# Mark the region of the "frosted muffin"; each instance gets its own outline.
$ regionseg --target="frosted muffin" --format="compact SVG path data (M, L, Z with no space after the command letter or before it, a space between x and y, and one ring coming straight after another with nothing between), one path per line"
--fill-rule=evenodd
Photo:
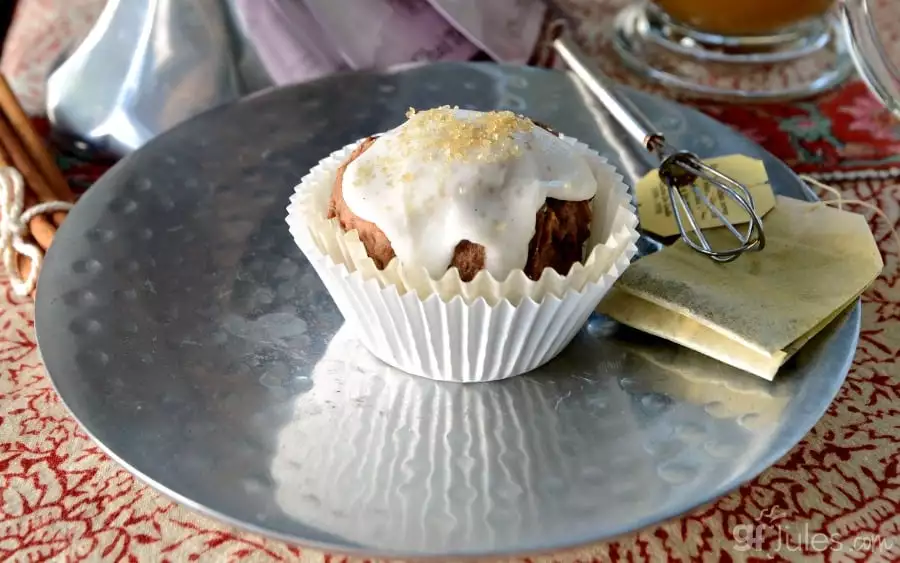
M448 268L457 268L462 281L470 281L485 268L498 280L521 268L527 277L536 281L547 267L564 276L574 263L581 261L591 231L592 203L598 184L584 155L555 134L512 112L479 112L445 108L411 113L407 122L382 136L366 138L338 169L329 204L329 218L337 218L345 231L357 231L369 257L382 269L397 255L403 263L423 265L433 277L441 277Z
M553 359L571 341L636 252L637 220L627 189L613 167L586 145L510 112L474 112L445 107L409 114L406 122L390 131L352 143L318 163L296 188L286 217L291 233L363 345L379 359L406 372L440 380L463 382L493 381L525 373Z

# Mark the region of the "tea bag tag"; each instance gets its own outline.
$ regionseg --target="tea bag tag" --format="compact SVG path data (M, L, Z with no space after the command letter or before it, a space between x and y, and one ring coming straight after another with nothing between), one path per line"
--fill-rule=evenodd
M668 194L668 188L659 177L658 170L653 170L637 182L635 191L641 228L664 238L677 235L679 231ZM742 155L730 155L716 158L704 159L705 163L745 185L753 198L757 214L761 217L771 210L775 205L775 196L769 183L764 162ZM736 225L744 224L750 221L749 215L733 200L721 190L715 188L706 181L698 181L698 186L714 206L720 210L728 221ZM701 229L721 227L722 223L696 195L692 189L686 189L682 192Z

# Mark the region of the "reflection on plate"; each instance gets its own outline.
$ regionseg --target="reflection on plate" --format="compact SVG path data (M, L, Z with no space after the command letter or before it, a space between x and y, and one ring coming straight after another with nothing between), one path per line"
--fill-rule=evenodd
M630 399L608 372L584 373L563 378L540 374L491 385L442 384L406 375L381 363L356 343L351 328L346 326L337 332L313 371L311 391L295 399L293 419L279 431L277 453L272 464L278 500L285 512L353 542L387 548L402 541L413 542L414 550L452 550L456 545L509 543L518 534L538 534L543 528L565 525L575 514L593 520L599 515L644 506L662 484L651 476L654 462L639 442L619 439L639 431L636 413L629 408ZM311 442L305 438L310 432L333 436L329 443ZM547 506L571 512L565 519ZM608 497L600 506L595 499L601 495ZM614 455L607 445L617 443Z

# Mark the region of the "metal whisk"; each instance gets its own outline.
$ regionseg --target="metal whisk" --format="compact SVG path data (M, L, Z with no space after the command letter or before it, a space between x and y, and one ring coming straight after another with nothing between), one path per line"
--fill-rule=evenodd
M642 147L659 159L659 176L668 188L668 194L681 237L690 247L718 262L730 262L745 252L762 250L765 246L765 237L761 220L756 212L752 196L746 186L704 163L696 154L676 149L668 144L662 134L656 131L653 125L630 101L618 95L612 86L612 81L597 69L592 67L579 47L563 32L553 43L554 50L632 138ZM697 199L708 207L711 211L739 242L739 246L723 249L713 248L699 227L693 213L684 197L683 190L691 188ZM702 187L698 185L698 180L703 180L723 192L745 211L750 219L745 233L740 232L709 199Z

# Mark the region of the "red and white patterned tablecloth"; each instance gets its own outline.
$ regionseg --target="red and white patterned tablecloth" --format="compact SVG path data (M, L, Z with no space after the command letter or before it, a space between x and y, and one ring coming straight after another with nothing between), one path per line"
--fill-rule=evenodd
M556 555L553 560L676 561L900 561L900 370L896 361L900 348L900 288L897 283L898 253L888 228L900 221L900 179L849 180L837 185L847 197L872 202L886 213L887 220L870 214L870 224L885 258L885 273L863 297L863 329L852 371L827 413L801 443L761 476L729 495L680 518L581 551ZM0 278L0 558L4 561L256 561L335 560L339 558L236 531L161 497L112 461L84 434L59 401L40 362L34 338L31 303L13 295L6 280ZM701 109L744 132L801 172L830 172L849 169L887 170L900 165L900 122L882 109L859 82L851 82L834 92L802 103L752 106L700 105ZM17 23L10 36L21 40L37 29L45 30L34 50L19 43L9 50L2 66L32 107L40 106L40 77L53 57L65 47L59 38L47 39L48 29L72 38L85 30L84 11L66 17L77 4L98 8L99 0L24 0L31 21ZM579 37L601 64L627 81L605 44L605 27L622 0L565 0L582 21ZM900 62L900 3L882 0L882 19L894 59ZM81 182L94 178L98 170L63 162L70 176ZM747 532L765 524L769 526L760 545L747 545Z

